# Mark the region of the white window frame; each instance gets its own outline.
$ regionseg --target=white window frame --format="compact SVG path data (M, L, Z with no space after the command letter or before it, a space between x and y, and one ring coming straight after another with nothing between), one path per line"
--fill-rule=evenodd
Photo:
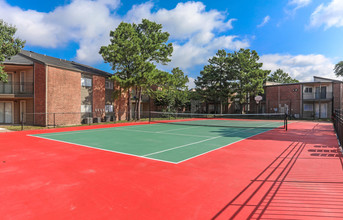
M12 101L0 101L0 103L4 103L4 107L3 111L4 109L3 115L4 113L3 118L3 122L1 123L9 124L13 124L14 122L14 102ZM11 105L11 122L6 122L6 118L5 107L5 103L10 103Z
M313 93L313 88L311 87L305 87L304 89L304 93ZM308 91L311 89L311 92Z
M90 78L85 77L81 77L81 86L86 87L91 87L92 85L92 79Z
M26 76L25 71L21 71L20 74L20 92L24 92L25 88L25 84L24 84L26 80Z
M92 111L92 105L81 105L81 113L91 113Z
M111 105L105 105L105 112L114 112L114 107L111 103Z

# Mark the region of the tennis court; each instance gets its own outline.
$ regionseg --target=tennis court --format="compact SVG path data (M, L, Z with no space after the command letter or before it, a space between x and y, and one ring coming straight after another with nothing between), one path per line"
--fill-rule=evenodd
M342 155L331 123L292 121L287 132L284 128L284 121L269 118L265 120L217 118L211 115L186 117L177 115L155 117L151 122L125 123L2 133L0 137L0 196L2 200L0 211L1 219L188 219L315 219L342 218L343 214L340 210L343 204L342 198L343 168Z
M179 163L204 154L267 131L276 128L283 129L285 125L284 114L249 115L245 115L245 118L235 118L231 115L221 115L214 117L215 115L189 114L169 115L161 113L154 113L156 114L150 124L107 128L77 131L55 133L39 134L33 136L82 146L140 157L172 163ZM249 117L255 117L250 120Z

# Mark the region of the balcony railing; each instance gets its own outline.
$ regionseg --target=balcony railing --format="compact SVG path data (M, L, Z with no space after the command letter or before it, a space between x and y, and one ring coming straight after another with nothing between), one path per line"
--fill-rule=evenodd
M22 83L16 83L10 82L6 83L0 82L0 94L33 94L33 83L26 82Z
M333 97L333 93L331 92L325 92L319 93L321 92L317 92L308 94L304 93L303 99L306 100L325 100L332 99Z

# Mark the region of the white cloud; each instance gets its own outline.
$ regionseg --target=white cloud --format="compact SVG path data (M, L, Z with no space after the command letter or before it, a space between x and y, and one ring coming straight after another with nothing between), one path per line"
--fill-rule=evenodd
M294 8L293 10L297 10L308 5L313 1L311 0L291 0L287 3L290 5L295 7Z
M194 81L196 80L192 77L188 77L189 81L187 84L189 90L190 89L195 88L195 86L196 86Z
M227 15L225 13L215 10L206 11L206 6L201 2L194 2L178 3L174 9L169 10L165 9L161 9L156 12L151 12L154 5L150 2L142 4L133 6L131 10L126 14L126 20L137 23L141 21L142 18L147 18L157 22L163 24L164 30L169 32L171 34L171 38L180 40L181 39L188 39L196 34L206 34L215 30L220 31L225 31L233 28L232 23L235 19L226 20Z
M319 54L299 55L291 56L293 55L270 54L260 56L260 60L263 64L263 69L275 71L279 68L290 74L291 77L299 80L300 81L313 81L313 76L319 76L333 79L337 79L334 73L333 69L335 65L332 60L324 56Z
M0 0L0 18L11 24L15 24L18 30L17 35L21 38L27 41L27 45L49 48L63 47L72 42L76 43L80 46L76 52L76 60L83 63L89 64L93 64L102 62L102 58L98 53L100 47L109 43L109 34L110 30L114 30L121 21L140 23L143 17L163 25L164 30L170 33L170 40L174 45L174 51L171 64L168 68L178 67L185 69L206 63L209 57L213 56L218 49L234 50L249 47L249 41L233 35L225 35L225 31L232 29L234 18L229 19L227 13L216 10L206 10L206 6L201 2L192 2L178 3L175 8L169 10L165 9L160 9L153 12L154 4L150 2L138 5L134 5L131 9L125 16L120 17L115 11L120 5L120 0L73 0L68 4L58 7L47 13L40 12L33 10L26 10L10 5L4 0Z
M231 29L233 28L232 22L236 20L235 18L228 19L228 15L224 12L213 10L206 11L205 5L201 2L194 2L178 3L176 7L170 10L162 9L152 13L153 4L149 2L142 4L133 6L131 10L125 15L125 20L132 22L139 23L142 18L147 18L163 25L163 29L170 33L170 38L173 43L174 49L172 56L172 61L169 66L171 67L179 67L182 69L187 69L199 65L205 64L210 57L213 56L218 49L236 50L241 48L245 48L249 46L249 41L245 39L241 40L238 36L228 35L217 36L217 34Z
M55 48L63 46L70 42L77 42L79 46L76 59L89 64L93 64L103 60L98 53L100 45L107 45L109 41L109 31L118 25L119 21L110 11L119 5L119 0L74 0L69 4L64 6L58 7L49 13L45 13L32 10L25 10L11 6L4 1L0 0L0 15L2 19L11 24L14 24L17 28L17 35L21 38L27 41L28 45L38 46L46 48Z
M269 14L268 16L266 16L263 20L261 24L257 25L258 28L262 27L268 23L270 19L270 18Z
M314 27L318 27L324 25L326 29L332 27L342 27L343 25L343 1L341 0L332 0L328 5L320 4L312 14L311 17L310 26Z

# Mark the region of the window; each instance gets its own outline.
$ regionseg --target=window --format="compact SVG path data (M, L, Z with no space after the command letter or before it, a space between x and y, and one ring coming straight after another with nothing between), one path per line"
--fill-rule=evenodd
M25 81L25 72L20 72L20 92L24 92L24 88L25 89L24 87L25 83L24 85Z
M105 112L114 112L113 109L114 109L113 106L114 105L105 105Z
M304 104L304 111L313 111L313 104Z
M81 81L81 86L87 87L91 87L92 85L92 79L88 78L83 78L82 76Z
M111 81L105 81L105 88L108 89L113 89L113 82Z
M305 93L312 93L312 88L310 87L306 87L305 89Z
M81 105L81 112L84 113L91 113L92 111L92 105Z

